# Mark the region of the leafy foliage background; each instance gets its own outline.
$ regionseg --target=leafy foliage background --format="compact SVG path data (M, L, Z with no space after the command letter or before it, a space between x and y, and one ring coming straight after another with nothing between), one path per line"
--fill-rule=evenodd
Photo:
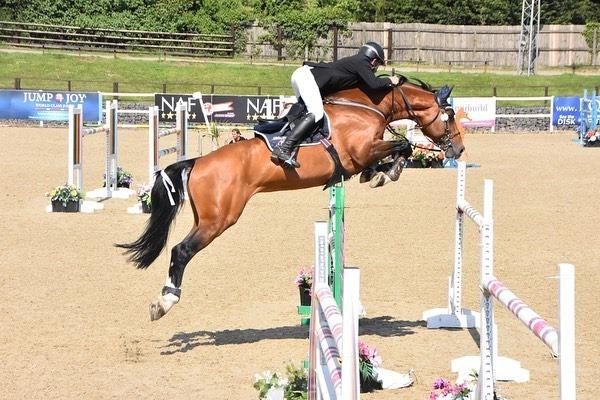
M0 19L5 20L78 26L83 27L194 33L229 33L233 29L237 32L236 45L240 50L244 48L247 38L241 32L252 23L258 23L269 30L264 40L276 44L277 27L282 27L286 43L286 50L292 54L297 54L307 48L312 49L319 38L327 38L333 25L343 28L351 21L404 23L409 22L455 25L520 25L522 1L506 0L267 0L66 0L59 2L43 0L2 0L0 4ZM568 7L560 0L543 0L541 14L542 24L587 24L600 22L600 5L597 0L571 0Z

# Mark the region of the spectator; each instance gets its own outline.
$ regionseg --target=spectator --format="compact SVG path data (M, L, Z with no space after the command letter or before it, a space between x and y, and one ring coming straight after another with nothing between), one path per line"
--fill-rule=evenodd
M235 128L233 128L231 133L232 139L229 143L230 144L244 140L246 140L246 138L242 136L239 129Z

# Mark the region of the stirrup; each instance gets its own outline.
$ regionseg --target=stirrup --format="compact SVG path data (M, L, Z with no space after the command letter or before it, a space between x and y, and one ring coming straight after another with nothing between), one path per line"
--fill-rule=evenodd
M289 156L291 157L284 161L284 167L291 168L300 168L300 164L292 157L294 156Z

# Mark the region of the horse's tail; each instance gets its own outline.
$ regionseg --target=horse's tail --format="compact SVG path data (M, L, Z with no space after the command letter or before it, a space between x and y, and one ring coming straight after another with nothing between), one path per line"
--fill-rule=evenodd
M182 174L183 170L189 170L194 165L195 159L178 162L169 166L162 171L156 173L155 182L151 191L151 214L143 233L135 242L123 244L115 244L116 247L126 249L125 254L129 255L129 261L135 264L137 268L142 269L148 268L161 253L167 242L171 224L184 202L184 184Z

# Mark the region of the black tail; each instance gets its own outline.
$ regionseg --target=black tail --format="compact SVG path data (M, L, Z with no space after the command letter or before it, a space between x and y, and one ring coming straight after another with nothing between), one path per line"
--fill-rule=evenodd
M174 187L175 191L171 193L169 184L165 185L162 174L157 172L155 181L151 193L151 214L143 233L137 240L131 243L121 244L115 244L116 247L126 249L125 254L129 254L129 261L135 264L137 268L142 269L148 268L157 257L159 256L166 244L170 229L171 224L184 202L184 183L182 177L182 171L190 168L194 165L195 159L192 159L178 162L167 167L164 171L171 181ZM170 193L174 201L175 205L171 205L169 197Z

